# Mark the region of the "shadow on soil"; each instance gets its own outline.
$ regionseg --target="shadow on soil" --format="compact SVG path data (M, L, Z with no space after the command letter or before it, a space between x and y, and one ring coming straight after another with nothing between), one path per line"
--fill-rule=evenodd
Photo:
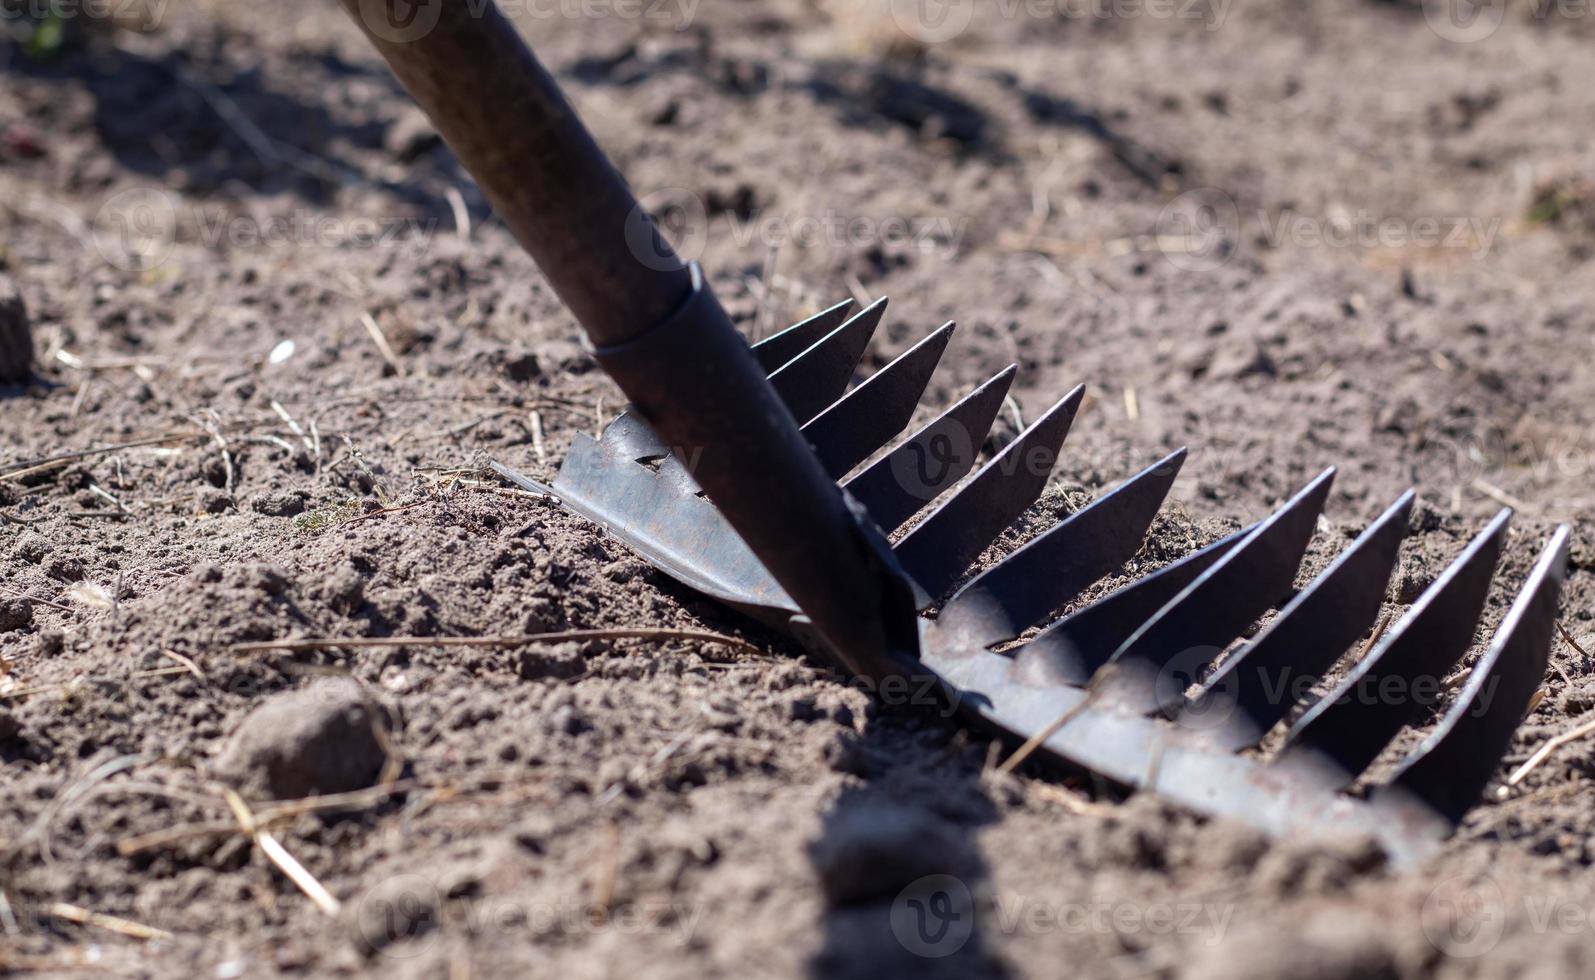
M980 929L991 917L986 914L988 867L974 839L977 828L996 819L997 811L980 777L986 742L971 738L924 707L881 707L854 742L844 747L838 766L863 778L863 783L843 793L827 816L821 836L810 847L810 856L825 896L824 943L809 965L814 978L945 977L1006 977L1009 972Z

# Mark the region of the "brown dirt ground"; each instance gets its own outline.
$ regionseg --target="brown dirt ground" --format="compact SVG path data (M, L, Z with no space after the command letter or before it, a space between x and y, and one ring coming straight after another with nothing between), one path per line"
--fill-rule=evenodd
M0 484L0 889L0 968L67 976L877 975L1430 977L1590 975L1593 741L1566 746L1506 800L1479 806L1439 860L1399 875L1358 842L1279 843L1053 772L987 776L988 742L921 707L885 707L782 642L672 584L579 519L475 477L484 452L548 480L567 445L621 403L581 350L577 328L338 9L297 3L170 6L154 32L74 31L54 56L29 55L22 20L0 50L0 262L26 302L40 364L34 384L3 389L4 464L169 435ZM967 32L926 49L907 41L881 6L751 0L570 19L522 3L523 23L638 191L705 205L683 223L723 299L752 334L856 292L894 298L873 364L949 317L962 325L927 401L940 403L1012 360L1027 417L1079 380L1093 386L1059 469L1054 505L1104 487L1177 444L1194 450L1143 563L1171 556L1261 513L1326 463L1342 469L1310 567L1409 484L1423 496L1391 609L1431 577L1504 498L1522 505L1481 639L1555 521L1575 523L1563 621L1576 638L1592 631L1591 344L1595 74L1579 9L1517 6L1491 38L1454 44L1430 29L1419 3L1189 4L1193 19L1105 6L981 4ZM311 710L347 703L356 677L402 781L393 793L272 825L278 840L344 907L326 916L239 834L210 780L246 714L281 692L302 691ZM509 651L457 647L241 655L232 644L295 636L502 633L604 627L708 628L749 638L760 654L694 641L595 641ZM968 883L979 911L969 942L947 959L917 958L892 937L891 898L906 880L945 871ZM1595 707L1595 664L1558 641L1543 697L1515 740L1512 764ZM74 918L64 905L160 927L172 936L150 943ZM1169 233L1203 201L1219 206L1197 252ZM199 824L200 831L126 855L129 838ZM391 365L360 321L370 313L394 350ZM779 220L830 223L785 242ZM452 218L455 193L473 218L468 236Z

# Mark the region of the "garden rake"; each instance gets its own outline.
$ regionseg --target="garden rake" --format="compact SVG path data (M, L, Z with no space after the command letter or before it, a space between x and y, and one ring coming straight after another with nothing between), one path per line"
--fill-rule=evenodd
M552 489L566 507L600 524L650 563L694 589L787 631L849 673L880 685L928 676L964 717L1020 745L1016 758L1039 755L1157 794L1200 813L1238 818L1275 836L1369 834L1400 864L1423 858L1454 830L1491 780L1545 672L1570 531L1553 532L1488 646L1427 735L1375 786L1358 782L1403 730L1427 723L1448 695L1445 680L1471 647L1511 514L1502 510L1372 646L1338 675L1332 669L1374 625L1407 529L1414 493L1397 499L1318 576L1288 599L1334 479L1327 469L1266 518L1053 620L1081 594L1135 557L1185 458L1184 449L1162 458L972 577L968 569L1041 494L1085 392L1075 388L982 465L979 454L1016 374L1010 366L902 439L954 329L944 325L858 385L849 386L887 304L839 304L750 347L735 330L695 264L680 260L589 135L551 77L491 2L348 0L344 2L584 327L596 359L632 402L597 440L578 435ZM1257 749L1272 729L1289 724L1277 750Z

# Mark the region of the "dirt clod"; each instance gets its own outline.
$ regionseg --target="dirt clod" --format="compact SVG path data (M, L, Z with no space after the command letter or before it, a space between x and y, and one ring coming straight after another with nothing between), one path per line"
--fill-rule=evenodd
M350 791L374 785L387 758L376 726L387 724L382 712L352 679L327 679L299 691L278 694L250 713L228 742L216 762L217 773L236 784L281 799Z
M33 609L31 603L23 599L0 597L0 633L12 631L28 627L33 621Z
M34 355L31 326L25 304L15 283L9 277L0 275L0 384L19 384L27 381L32 368Z

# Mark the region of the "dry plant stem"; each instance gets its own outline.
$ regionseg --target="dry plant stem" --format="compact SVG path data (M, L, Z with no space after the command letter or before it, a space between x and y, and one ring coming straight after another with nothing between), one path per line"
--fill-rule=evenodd
M64 466L71 462L128 449L161 445L166 443L208 438L210 434L205 432L186 432L167 434L128 441L99 448L66 452L13 464L15 468L0 472L0 480L16 480L37 473Z
M93 926L131 938L145 940L174 939L172 932L61 902L55 902L47 908L51 916L80 924Z
M719 644L748 653L762 655L764 651L749 642L714 632L657 628L579 630L521 635L457 636L425 637L335 637L285 640L238 644L229 649L236 653L287 652L306 652L334 647L393 648L418 646L461 647L509 647L536 644L608 639L684 640Z
M1549 739L1526 761L1508 777L1504 784L1504 789L1509 789L1517 785L1534 769L1560 747L1587 736L1595 732L1595 720L1591 720Z
M397 355L380 326L369 312L362 312L359 320L381 355L399 378L405 376L405 370Z
M998 775L1009 775L1051 737L1059 731L1083 710L1090 706L1101 687L1102 681L1114 672L1111 665L1099 672L1091 688L1083 699L1065 711L1054 721L1030 737L1006 760L995 770Z
M341 909L341 903L325 889L315 877L296 860L270 832L260 829L253 814L239 795L231 789L225 789L224 794L227 803L233 811L241 830L250 837L266 856L327 916L336 916Z

